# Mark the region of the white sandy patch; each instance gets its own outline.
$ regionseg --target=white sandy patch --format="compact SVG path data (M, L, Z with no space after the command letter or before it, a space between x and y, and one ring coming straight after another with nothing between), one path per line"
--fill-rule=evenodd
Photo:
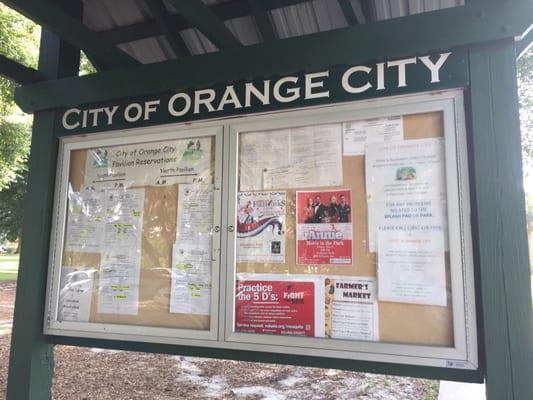
M179 374L177 378L178 382L188 382L204 388L206 398L218 397L229 388L225 377L217 375L212 377L202 376L203 370L193 362L201 362L206 360L200 358L186 357L178 356L171 357L179 363Z
M278 383L284 386L291 387L295 385L300 382L306 381L306 379L301 377L293 376L291 376L279 381L280 382Z
M265 400L284 400L287 398L283 394L272 388L263 386L252 386L248 387L235 388L231 391L237 396L237 398L241 397L250 396L264 396L260 399Z
M106 353L110 354L119 353L123 351L119 350L104 349L98 348L92 348L88 351L95 353Z
M208 381L203 384L206 385L205 395L208 397L218 397L228 389L228 385L226 379L222 376L214 376L206 380Z

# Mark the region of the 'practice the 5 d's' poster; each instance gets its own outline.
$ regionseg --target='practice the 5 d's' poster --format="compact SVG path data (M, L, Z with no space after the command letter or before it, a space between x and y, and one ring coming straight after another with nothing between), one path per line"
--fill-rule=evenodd
M296 195L297 213L297 264L351 265L352 261L352 225L351 202L351 193L349 189L340 189L324 191L298 191Z
M236 282L235 303L235 332L299 336L315 336L316 327L320 325L321 321L317 321L315 315L317 295L321 294L320 289L313 280L279 280L275 275L271 279L251 276L251 280L244 279L241 275Z

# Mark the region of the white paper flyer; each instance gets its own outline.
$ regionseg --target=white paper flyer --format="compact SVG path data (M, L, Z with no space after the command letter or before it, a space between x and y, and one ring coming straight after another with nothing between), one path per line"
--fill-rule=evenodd
M285 263L285 244L286 194L283 190L278 192L239 192L237 198L237 262L252 262Z
M378 237L378 292L380 301L386 301L432 305L445 306L447 301L445 271L444 240L442 232L411 233L407 234L403 232L379 232Z
M140 248L135 247L131 249L125 248L109 249L101 254L101 259L99 279L98 313L107 314L113 314L138 315L140 270Z
M214 196L213 185L201 184L180 184L179 189L176 231L176 242L183 244L193 244L202 247L211 248L213 223L214 201Z
M375 278L359 277L349 277L333 276L325 278L325 328L326 336L336 339L342 339L375 341L379 341L379 318Z
M341 124L325 124L277 130L249 132L239 135L239 169L240 191L246 191L272 189L297 188L340 185L342 181L342 129Z
M189 139L143 143L117 146L95 148L88 151L85 169L85 186L97 188L127 188L131 186L165 185L196 182L208 179L211 159L211 138L193 138Z
M371 143L379 143L397 141L402 141L404 136L403 123L403 116L388 117L351 121L343 123L343 155L348 156L365 155L365 145Z
M142 238L142 229L144 210L144 189L129 189L127 190L105 191L105 204L106 208L105 221L103 236L102 251L104 251L108 248L125 247L132 249L140 249Z
M72 252L99 252L102 238L103 226L103 219L105 212L105 197L103 192L88 190L77 192L69 192L68 210L65 237L65 251Z
M179 242L173 246L171 277L170 313L182 313L200 315L210 315L211 296L211 246L200 245L181 243Z
M430 138L428 139L407 140L400 142L380 143L367 145L365 161L367 202L380 201L393 201L423 199L446 199L446 191L444 153L444 138Z
M94 275L94 269L87 267L74 267L62 266L61 271L60 287L58 310L58 321L65 321L88 322L89 320L92 298L92 294Z
M420 200L407 200L380 202L373 202L368 204L368 243L370 252L377 252L377 235L381 232L425 233L440 232L444 237L444 246L446 251L448 248L448 236L447 203L445 200Z

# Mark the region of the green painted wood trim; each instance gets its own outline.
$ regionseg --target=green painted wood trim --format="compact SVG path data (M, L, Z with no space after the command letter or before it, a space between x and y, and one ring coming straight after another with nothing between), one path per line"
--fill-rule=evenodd
M0 75L19 84L28 84L38 82L44 80L44 76L38 71L32 68L27 67L21 64L2 55L0 55Z
M179 32L175 27L168 11L162 0L151 0L146 2L147 5L154 16L161 30L172 49L176 57L186 56L190 56L191 54Z
M260 31L262 38L264 42L276 40L276 36L271 22L269 17L266 3L262 0L249 0L251 6L253 11L253 15Z
M58 141L54 134L55 112L50 111L36 113L33 126L31 150L29 161L29 175L28 188L25 205L22 245L16 295L7 392L7 400L28 400L49 399L53 372L53 348L45 339L43 332L43 320L45 313L45 299L50 235ZM41 48L39 62L39 70L47 79L54 79L68 75L78 74L79 62L79 50L63 42L55 35L43 29L41 37Z
M517 36L525 31L531 23L530 16L533 12L533 3L528 0L516 0L512 8L506 3L492 5L482 16L477 9L459 7L385 21L356 25L346 28L299 37L221 51L208 54L120 70L108 71L88 76L41 83L17 88L15 95L16 103L26 112L100 102L188 88L206 86L221 82L228 82L257 77L291 73L303 70L315 70L333 65L347 65L387 57L400 57L408 54L425 53L435 49L447 49L456 46ZM506 32L500 28L504 25L511 27Z
M360 0L337 0L349 25L360 24L366 23L366 18L363 11Z
M533 26L516 44L516 49L517 59L521 58L533 45Z
M180 0L166 0L194 26L202 32L213 44L219 48L228 48L241 46L240 42L231 32L221 19L218 18L209 7L200 0L190 0L186 1Z
M71 15L61 7L51 1L35 0L2 0L2 2L47 29L55 33L71 44L81 49L90 57L97 60L99 66L103 69L108 69L138 65L139 62L118 48L102 39L97 33L84 26L76 17Z
M368 361L347 360L333 358L297 355L252 351L223 349L200 347L124 341L54 336L46 336L50 343L69 345L93 348L93 347L143 352L222 359L291 365L310 367L339 369L343 370L424 378L483 383L483 375L481 371L406 365Z
M521 146L516 81L515 52L513 41L509 40L472 49L470 55L472 134L472 165L475 176L474 187L475 191L474 210L477 214L477 236L484 333L484 349L488 400L523 400L531 398L533 391L533 382L531 374L533 363L533 332L530 278L524 196L522 184Z
M7 400L50 399L53 370L53 347L45 341L42 333L45 310L46 276L47 274L51 208L53 200L53 191L54 161L56 157L56 142L51 135L54 124L54 111L36 113L33 126L32 149L29 162L30 172L24 216L23 239L18 276L10 354L9 375L7 387Z

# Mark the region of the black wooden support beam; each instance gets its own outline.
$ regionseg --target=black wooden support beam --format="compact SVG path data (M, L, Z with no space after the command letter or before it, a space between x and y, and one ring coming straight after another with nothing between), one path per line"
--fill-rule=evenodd
M0 0L4 3L38 24L48 29L56 34L69 43L81 49L92 59L96 60L100 68L105 69L109 69L132 66L139 64L139 62L112 44L104 40L95 32L86 27L78 20L55 3L44 0Z
M239 41L226 26L223 21L216 16L211 9L200 0L168 0L168 2L194 26L199 30L216 46L220 49L225 48L242 46Z
M38 71L32 68L27 67L0 54L0 75L17 83L22 84L29 84L38 82L44 80L44 76Z
M360 0L337 0L349 25L362 24L366 23L366 18L363 11Z
M29 112L78 104L85 104L208 85L223 82L289 73L304 69L311 70L336 65L353 64L387 56L391 58L490 41L519 36L523 34L531 24L533 4L530 0L513 0L513 7L509 7L509 2L496 3L481 13L479 8L466 6L446 9L383 21L356 25L345 28L253 45L175 60L135 67L117 71L110 71L78 78L70 78L52 82L43 82L18 88L15 93L17 104L25 111Z
M155 19L120 27L105 31L98 32L102 37L109 42L115 44L125 43L163 34L160 26ZM234 0L229 2L215 4L209 8L220 20L224 21L252 15L254 11L251 6L249 0ZM275 0L269 1L259 0L260 5L267 11L306 2L307 0ZM179 14L171 14L170 19L176 30L182 30L192 28L191 22Z
M176 29L168 11L162 0L146 0L145 2L154 16L161 31L165 36L176 56L176 57L185 56L189 56L190 52L180 34L178 29Z
M262 36L264 42L275 40L276 36L271 22L269 18L268 13L265 2L261 0L249 0L250 4L252 8L254 17Z

